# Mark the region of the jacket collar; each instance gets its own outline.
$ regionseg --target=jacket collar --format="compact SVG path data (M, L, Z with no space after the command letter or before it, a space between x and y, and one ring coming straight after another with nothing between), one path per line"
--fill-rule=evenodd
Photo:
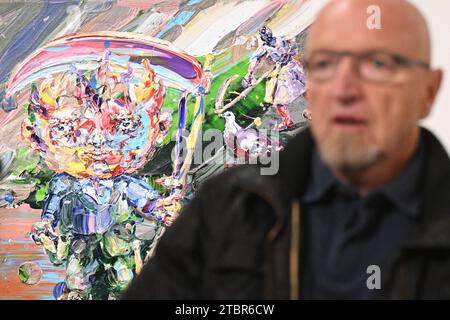
M280 166L277 177L281 185L280 191L282 191L285 196L291 200L297 198L305 192L309 181L310 175L311 156L313 151L314 143L309 128L306 128L290 140L285 150L280 153Z
M450 161L447 153L441 144L431 132L422 128L422 135L426 142L426 150L425 169L421 177L424 195L421 213L419 235L410 245L412 247L450 247Z

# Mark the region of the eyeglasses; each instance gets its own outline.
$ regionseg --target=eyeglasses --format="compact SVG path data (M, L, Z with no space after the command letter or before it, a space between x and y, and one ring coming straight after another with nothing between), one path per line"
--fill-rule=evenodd
M395 81L400 70L404 68L419 67L426 69L430 69L430 65L422 61L410 59L401 55L377 51L369 51L356 53L347 51L341 52L323 50L314 52L305 59L305 66L309 78L315 81L326 81L332 79L335 75L342 57L349 56L353 58L353 65L360 78L364 80L385 83Z

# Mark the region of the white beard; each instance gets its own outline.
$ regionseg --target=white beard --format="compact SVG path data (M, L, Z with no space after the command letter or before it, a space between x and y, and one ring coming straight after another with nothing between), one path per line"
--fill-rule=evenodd
M351 178L379 162L384 158L384 153L375 146L368 144L360 135L340 134L331 136L325 143L319 144L319 150L322 161L332 169L337 171L351 179Z

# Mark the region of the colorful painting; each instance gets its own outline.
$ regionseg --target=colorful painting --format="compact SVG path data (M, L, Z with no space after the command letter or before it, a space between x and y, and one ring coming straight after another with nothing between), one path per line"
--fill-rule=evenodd
M148 1L126 0L121 1L99 1L13 2L0 4L0 84L0 299L117 299L130 281L152 256L159 239L176 219L182 208L194 195L199 185L210 176L239 164L272 162L289 138L308 124L312 117L306 106L307 86L302 56L307 29L326 0L227 1Z

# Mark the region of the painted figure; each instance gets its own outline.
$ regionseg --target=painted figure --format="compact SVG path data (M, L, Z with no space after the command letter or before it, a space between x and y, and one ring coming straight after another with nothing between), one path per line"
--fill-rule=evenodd
M250 65L247 73L242 81L242 85L246 88L252 86L257 81L254 77L254 73L264 59L274 66L269 76L269 80L267 81L264 101L273 105L276 109L283 122L275 124L275 129L280 130L288 129L294 125L294 123L288 110L287 105L305 93L306 89L304 69L300 62L295 59L298 54L298 48L294 41L286 39L283 37L277 37L273 36L272 31L264 25L261 29L259 34L263 44L258 48L250 59Z
M64 282L56 285L54 295L60 299L96 299L115 298L125 287L141 267L151 239L140 239L136 233L136 227L146 218L152 220L156 228L168 225L173 221L164 201L145 179L132 174L154 154L158 142L171 126L161 109L165 91L162 81L157 79L148 61L144 58L140 63L128 64L128 69L123 70L110 62L111 53L107 50L97 70L84 70L77 68L51 76L33 85L28 105L28 117L23 124L23 135L33 149L39 151L49 168L57 173L50 182L42 214L42 221L33 226L32 236L36 243L42 244L54 265L66 265L66 277Z
M231 111L227 111L222 114L222 116L225 120L224 141L227 148L233 155L246 161L258 158L270 157L272 153L283 150L283 147L277 141L273 141L263 133L250 127L243 128L236 123L235 115Z

